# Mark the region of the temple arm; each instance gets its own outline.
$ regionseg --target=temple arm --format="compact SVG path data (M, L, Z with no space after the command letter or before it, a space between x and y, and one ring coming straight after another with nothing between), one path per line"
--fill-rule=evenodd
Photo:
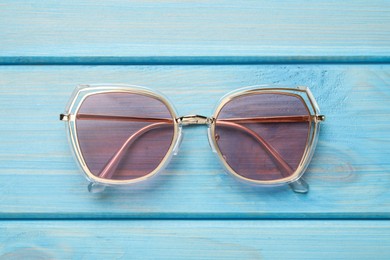
M173 119L164 118L144 117L138 117L120 116L104 115L88 114L84 114L81 113L77 114L76 118L82 120L90 120L111 121L122 121L143 122L163 122L172 123Z
M249 128L246 127L238 124L229 119L230 120L217 120L216 124L223 127L227 127L242 131L248 134L257 141L274 160L280 168L282 168L286 173L287 171L287 176L291 175L293 172L293 170L277 151L274 148L274 147L267 142L259 135L255 132Z
M289 176L293 173L293 169L289 165L275 149L260 136L255 132L248 128L231 121L241 122L246 121L244 122L257 122L261 121L257 118L256 121L252 118L246 119L229 119L217 120L217 124L221 126L229 127L241 130L247 133L253 137L265 150L274 160L280 168L281 168L287 173L283 175L283 171L280 171L283 177ZM309 189L308 185L301 177L300 179L288 184L295 193L307 193ZM272 120L272 118L268 118L264 120L265 123L276 122L306 122L309 117L307 116L298 116L293 118L298 121L292 121L292 117L288 118L286 116L283 120L279 118Z
M170 126L171 126L171 123L164 122L160 122L158 123L154 123L144 127L139 130L130 136L120 148L111 158L101 171L98 177L103 178L110 179L113 175L115 171L126 152L134 141L141 136L146 133L154 129L159 128Z
M164 118L139 117L115 116L84 114L78 114L76 119L85 120L102 120L125 121L148 122L156 122L142 128L128 138L118 150L111 158L99 174L99 177L104 178L111 178L124 155L134 141L135 140L144 134L154 129L169 126L172 124L173 120ZM292 174L293 170L277 151L259 135L252 130L237 123L253 123L261 122L265 123L286 122L306 122L311 118L308 116L281 116L279 117L265 117L243 118L233 118L217 120L217 124L224 127L230 127L245 132L253 137L265 150L274 160L280 168L282 168L287 174L287 176Z
M280 123L309 122L311 119L311 117L307 115L303 115L301 116L284 116L262 117L236 118L220 119L216 121L223 121L239 123ZM85 114L79 113L75 118L82 120L93 120L116 121L122 121L145 122L163 122L172 123L174 119L165 118L143 117L116 116L107 115Z
M287 123L306 122L310 122L312 118L308 115L301 115L299 116L282 116L262 117L256 117L240 118L236 118L218 119L217 122L224 121L224 122L245 123Z

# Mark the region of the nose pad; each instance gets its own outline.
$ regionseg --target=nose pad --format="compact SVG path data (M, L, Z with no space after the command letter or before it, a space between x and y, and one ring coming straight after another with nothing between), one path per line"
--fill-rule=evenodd
M173 149L173 155L175 155L175 156L179 153L180 147L183 139L183 135L182 128L180 125L178 133L178 140L175 145Z
M211 127L208 127L207 132L208 130L208 137L209 145L214 153L217 153L217 151L214 145L211 131Z

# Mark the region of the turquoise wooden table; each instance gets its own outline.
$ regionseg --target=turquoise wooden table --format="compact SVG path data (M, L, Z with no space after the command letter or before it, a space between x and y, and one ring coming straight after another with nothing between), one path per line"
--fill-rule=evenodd
M84 1L0 1L0 106L1 116L0 141L0 259L11 259L315 259L390 259L390 1L285 1L281 4L265 1L215 1L211 3L187 1L106 1ZM164 173L150 183L119 190L110 189L100 194L88 194L87 184L71 155L63 123L58 118L75 86L84 83L125 83L151 87L169 96L181 115L192 114L210 115L215 105L223 94L239 87L260 84L306 85L310 87L327 119L321 130L318 147L305 177L311 188L308 194L296 194L286 187L269 189L245 186L224 173L207 143L206 129L202 127L186 128L181 149Z

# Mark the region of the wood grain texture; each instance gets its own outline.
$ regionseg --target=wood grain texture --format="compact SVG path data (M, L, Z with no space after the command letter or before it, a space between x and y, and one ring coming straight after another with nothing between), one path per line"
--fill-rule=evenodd
M389 159L390 130L389 83L390 77L388 65L314 65L243 66L2 66L0 72L0 110L2 114L2 126L0 130L0 217L6 218L237 218L390 218L390 168ZM111 190L99 195L88 194L84 180L71 155L66 138L63 122L58 121L58 114L62 112L75 85L82 83L103 83L128 83L152 87L165 93L175 105L180 114L199 114L210 115L213 108L223 94L238 87L264 83L310 86L327 120L322 127L317 151L305 179L311 184L311 191L306 195L295 194L288 188L263 189L243 185L224 173L207 143L206 129L202 127L185 128L184 139L179 155L173 159L167 171L150 183L130 187L125 190Z
M7 259L118 259L356 259L387 259L390 254L390 224L386 221L161 221L51 221L47 222L35 221L0 222L0 259Z
M0 259L276 259L388 259L390 254L390 142L390 1L382 0L364 1L325 1L287 0L282 3L267 1L137 1L115 0L102 2L89 0L71 1L0 1L0 65L22 65L0 67L0 239ZM181 115L192 114L210 115L213 108L223 94L238 87L266 83L310 86L327 120L322 127L317 151L305 177L312 187L307 195L299 195L284 187L269 189L246 186L224 173L207 143L206 129L202 127L186 128L181 150L164 173L150 183L132 186L122 190L110 189L100 195L89 194L84 180L71 155L63 124L58 119L74 87L81 83L127 83L152 87L165 93L172 101ZM225 66L173 66L178 65L220 64ZM105 65L153 65L169 66L100 66ZM292 65L258 65L265 63L280 63ZM39 64L56 66L22 66Z
M213 63L290 62L327 62L338 61L382 62L390 60L389 44L390 40L390 2L385 0L365 1L338 1L314 2L302 0L291 0L281 3L269 1L247 1L243 4L236 1L217 1L209 2L187 1L128 1L120 0L100 2L89 0L81 1L0 1L0 63L6 64L65 63L93 64L112 63Z

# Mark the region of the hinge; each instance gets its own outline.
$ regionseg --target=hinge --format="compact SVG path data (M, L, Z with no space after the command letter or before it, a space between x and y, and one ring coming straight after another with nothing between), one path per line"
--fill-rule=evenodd
M63 121L69 121L70 119L70 114L60 114L60 120Z
M315 115L314 118L315 121L318 122L324 122L326 118L325 119L325 115Z

